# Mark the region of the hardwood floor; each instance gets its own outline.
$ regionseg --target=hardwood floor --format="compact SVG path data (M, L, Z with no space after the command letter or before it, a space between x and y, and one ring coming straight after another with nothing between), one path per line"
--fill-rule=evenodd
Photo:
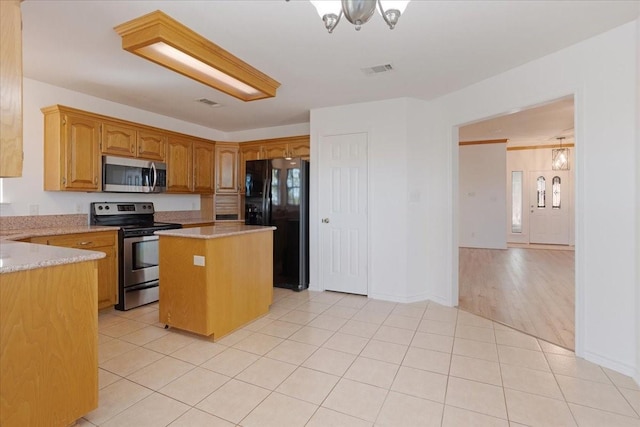
M504 250L465 248L459 248L459 308L502 323L565 348L574 349L574 299L575 291L574 268L574 251L560 250L511 248Z

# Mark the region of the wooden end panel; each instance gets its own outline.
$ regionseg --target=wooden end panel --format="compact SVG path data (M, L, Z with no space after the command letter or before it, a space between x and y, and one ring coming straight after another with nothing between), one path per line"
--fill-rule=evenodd
M208 336L214 333L207 311L208 285L207 267L198 266L194 265L194 255L205 256L205 240L167 236L159 236L159 263L160 267L159 282L159 316L160 322L181 329Z
M2 376L0 383L0 425L5 426L69 425L98 406L97 308L97 261L77 263L4 274L0 288L0 369Z

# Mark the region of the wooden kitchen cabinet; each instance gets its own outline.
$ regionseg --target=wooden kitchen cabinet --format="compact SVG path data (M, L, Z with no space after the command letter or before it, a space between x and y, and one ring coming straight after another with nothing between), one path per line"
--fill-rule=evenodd
M214 169L215 159L215 144L203 141L193 141L193 191L202 194L210 194L214 193L215 187Z
M23 159L22 91L22 33L20 0L1 0L0 5L0 60L2 64L0 71L0 177L22 177Z
M310 157L310 139L309 135L302 135L300 136L286 137L253 141L241 144L242 152L246 149L249 156L256 146L261 148L259 158L266 159L282 158L291 157L300 157L308 161ZM245 158L245 161L254 159Z
M246 169L246 161L259 160L264 158L262 145L258 144L246 144L242 143L244 144L240 144L240 158L239 167L238 180L240 187L240 193L245 195L246 189L245 183Z
M150 131L151 130L137 130L137 157L150 160L165 161L165 146L167 138L163 133Z
M134 128L124 126L106 122L102 124L101 147L102 154L131 157L136 155L136 146L137 134Z
M266 227L261 231L246 232L244 225L224 226L216 225L220 233L218 238L215 229L204 228L197 232L180 235L159 235L160 290L159 305L159 317L161 322L173 327L218 339L268 312L273 300L273 230ZM193 264L194 256L204 257L205 262L202 266ZM185 283L185 278L189 278L189 283Z
M117 231L105 231L86 233L78 233L61 235L32 237L29 242L33 243L80 249L99 251L105 253L106 257L98 260L98 309L111 307L117 303L118 295L118 263L117 240Z
M172 137L170 137L167 146L167 191L178 193L190 193L193 188L193 158L192 143L190 140Z
M238 162L239 148L237 143L216 143L215 150L215 181L216 185L215 194L236 194L239 192L238 177Z
M98 406L98 316L96 308L96 285L99 275L95 260L42 267L2 274L0 282L0 371L2 376L0 383L0 425L5 427L24 426L69 426Z
M45 116L44 167L44 190L98 191L100 187L100 177L101 171L99 143L100 139L100 121L88 115L79 114L73 111L54 106L42 110Z
M165 155L166 135L159 132L154 132L124 125L117 122L104 121L102 124L101 147L101 153L107 155L113 155L159 161L165 161Z
M287 144L283 143L274 143L272 144L266 144L263 146L264 158L268 159L281 158L287 157Z

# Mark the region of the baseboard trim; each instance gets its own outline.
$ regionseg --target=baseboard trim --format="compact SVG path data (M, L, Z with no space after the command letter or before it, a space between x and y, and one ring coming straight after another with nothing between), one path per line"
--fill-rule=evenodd
M638 372L637 367L608 358L592 352L586 351L584 353L584 359L597 364L601 366L615 371L635 379L638 383Z

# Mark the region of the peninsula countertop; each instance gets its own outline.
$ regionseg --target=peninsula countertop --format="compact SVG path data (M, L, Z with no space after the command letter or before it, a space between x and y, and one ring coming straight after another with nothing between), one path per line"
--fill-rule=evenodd
M191 228L179 229L156 231L155 234L161 236L169 236L186 238L205 239L212 239L252 233L271 231L275 230L277 227L269 226L260 226L240 224L220 224L212 226Z
M0 242L0 274L27 270L58 265L67 264L100 259L106 256L103 252L76 249L18 242L4 240Z

